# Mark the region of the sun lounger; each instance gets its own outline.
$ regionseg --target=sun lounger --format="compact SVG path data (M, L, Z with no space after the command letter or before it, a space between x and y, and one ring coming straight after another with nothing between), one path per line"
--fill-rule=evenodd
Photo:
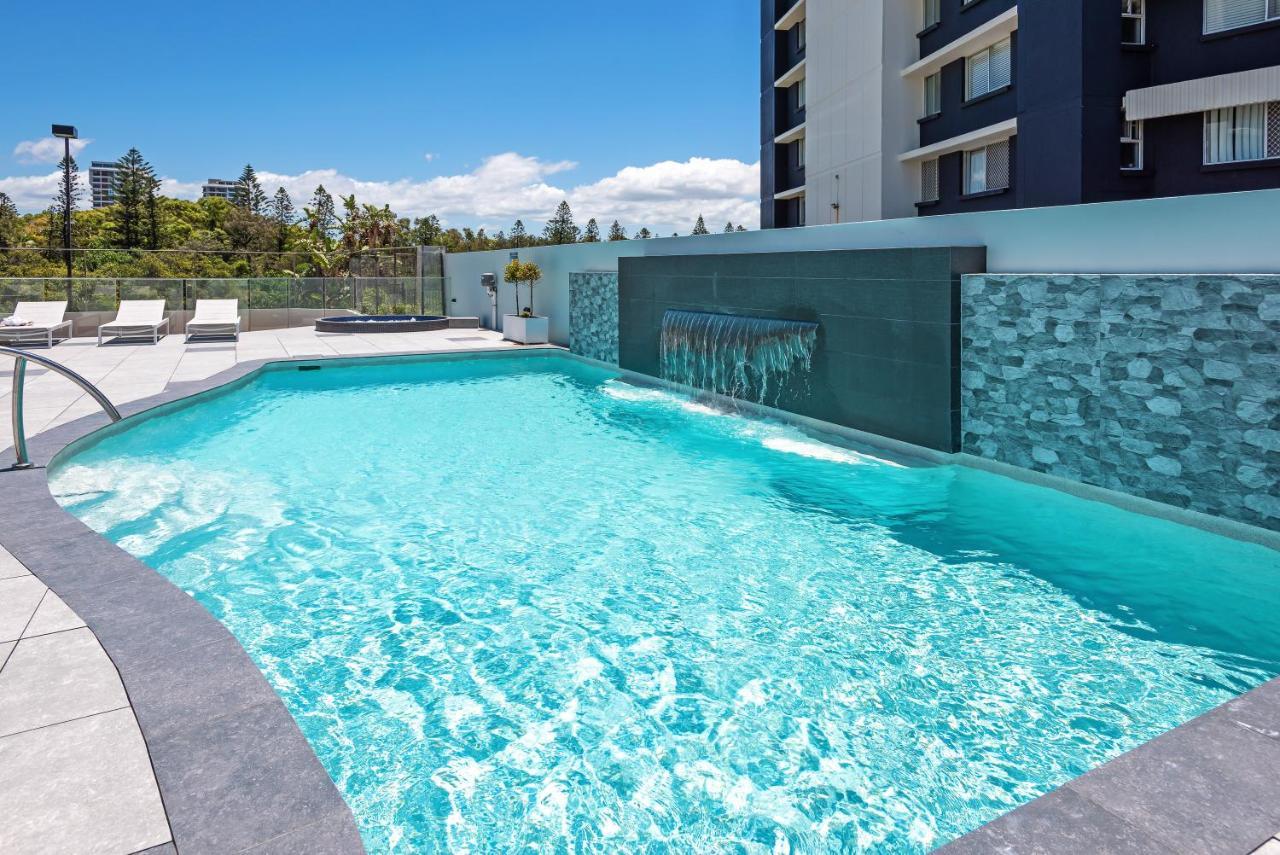
M164 316L165 300L122 300L115 321L101 325L98 330L98 346L102 345L104 337L112 337L125 338L147 336L152 338L153 344L158 343L161 327L167 335L169 320Z
M193 336L232 336L238 341L240 326L240 319L238 311L238 299L213 299L211 300L197 300L194 316L186 325L186 340L190 341Z
M44 302L18 302L11 317L28 323L20 326L12 326L0 321L0 342L8 344L18 344L32 341L45 343L49 347L53 347L55 335L58 330L65 328L66 333L60 340L70 339L72 332L72 321L65 319L67 301L46 301Z

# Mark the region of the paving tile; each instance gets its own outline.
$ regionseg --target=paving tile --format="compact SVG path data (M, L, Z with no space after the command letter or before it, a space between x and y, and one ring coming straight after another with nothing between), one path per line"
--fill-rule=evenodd
M29 575L29 570L6 550L0 547L0 581L21 576L25 576Z
M132 855L177 855L177 851L173 843L169 842L158 846L152 847L132 853Z
M1095 853L1099 855L1164 855L1169 849L1142 831L1071 790L1062 788L1016 810L939 850L939 855L984 855L988 853L1007 853L1011 855L1062 855L1066 853Z
M2 670L17 642L6 642L4 643L0 643L0 670Z
M160 657L127 672L126 685L141 726L148 739L155 740L195 722L219 717L277 699L276 694L241 645L231 635L217 641L197 648L180 650L171 656Z
M1212 855L1229 852L1251 852L1280 826L1280 743L1216 717L1206 715L1124 755L1070 783L1068 787L1158 839L1175 842L1180 853Z
M43 635L84 627L84 621L73 611L52 591L48 590L22 636L26 638Z
M346 809L343 801L280 701L273 700L217 720L201 722L149 742L155 772L165 794L176 845L181 852L235 852L266 842Z
M127 706L128 700L116 669L90 630L86 628L18 641L0 675L0 737Z
M18 640L37 608L47 587L35 576L27 575L0 580L0 642Z
M1280 855L1280 838L1273 838L1254 851L1251 855Z
M130 853L147 849L172 839L141 735L129 709L122 709L0 739L0 848L9 853Z

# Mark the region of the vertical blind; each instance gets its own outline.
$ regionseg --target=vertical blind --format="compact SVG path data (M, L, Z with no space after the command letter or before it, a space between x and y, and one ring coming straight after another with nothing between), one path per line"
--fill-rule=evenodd
M990 190L1004 189L1010 187L1011 170L1009 141L1005 140L965 152L964 193L969 194L979 193Z
M1204 113L1204 164L1214 164L1263 159L1268 153L1267 134L1268 104L1259 103L1211 110Z
M932 116L941 112L941 94L940 90L941 72L927 76L925 80L925 95L924 116Z
M941 21L941 0L924 0L924 26L928 27Z

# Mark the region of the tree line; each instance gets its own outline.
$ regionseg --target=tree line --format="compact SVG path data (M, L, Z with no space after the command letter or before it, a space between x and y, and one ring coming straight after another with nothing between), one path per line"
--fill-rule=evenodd
M11 199L0 191L0 276L63 276L63 229L70 220L77 275L154 277L345 276L351 258L359 253L395 247L440 246L453 253L551 245L657 238L646 226L632 234L616 219L604 233L595 217L578 227L567 201L561 202L540 233L531 232L519 218L507 229L490 234L484 229L445 227L435 214L416 218L400 217L388 207L359 202L354 195L335 197L321 184L299 211L285 187L268 196L251 164L245 166L229 199L208 197L193 201L164 197L155 169L134 147L115 163L112 205L82 210L78 166L73 157L58 164L72 179L61 183L52 204L42 213L20 215ZM704 218L699 214L690 234L710 234ZM745 227L727 222L724 232L746 231Z

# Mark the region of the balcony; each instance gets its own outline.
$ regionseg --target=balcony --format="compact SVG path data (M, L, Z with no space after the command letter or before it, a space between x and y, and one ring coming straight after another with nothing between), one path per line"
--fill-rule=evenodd
M806 11L806 0L775 0L775 30L789 30L797 23L805 19Z

